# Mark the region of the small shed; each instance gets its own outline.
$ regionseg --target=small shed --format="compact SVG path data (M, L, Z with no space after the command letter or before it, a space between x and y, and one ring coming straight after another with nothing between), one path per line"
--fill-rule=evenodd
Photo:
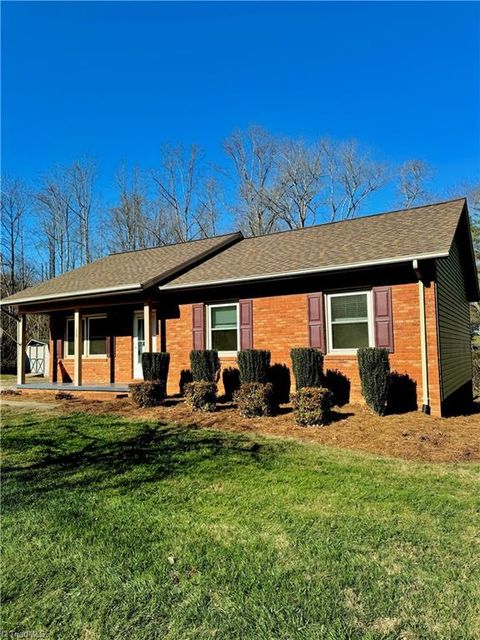
M33 339L32 339L28 341L26 348L26 354L27 358L26 367L27 372L38 375L48 375L49 367L49 342Z

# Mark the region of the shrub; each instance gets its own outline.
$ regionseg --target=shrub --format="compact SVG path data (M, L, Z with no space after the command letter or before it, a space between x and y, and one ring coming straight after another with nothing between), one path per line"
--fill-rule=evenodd
M387 408L390 413L403 413L417 410L417 386L415 381L406 374L401 374L393 370L389 377L389 385L387 399Z
M216 408L217 388L215 383L204 381L194 381L185 384L185 391L186 401L188 405L192 410L196 411L213 412Z
M333 396L333 405L338 406L342 406L349 403L350 395L350 380L338 370L334 370L328 369L324 378L324 386L332 392Z
M248 382L241 384L240 388L236 393L234 397L239 409L241 415L245 417L272 416L275 413L276 407L274 396L273 384L269 383Z
M388 350L379 348L360 348L357 353L362 393L367 405L375 412L380 415L384 415L385 411L388 393L390 370Z
M158 381L145 381L138 383L133 383L129 385L129 391L130 391L133 403L138 407L152 407L161 405L165 397L165 386L164 382Z
M268 375L268 380L273 386L276 405L288 403L290 399L290 389L291 385L290 372L289 368L285 365L276 363L269 368Z
M323 379L323 355L321 351L315 348L295 348L291 350L292 368L296 383L296 390L306 387L321 387Z
M302 387L292 396L295 419L298 425L303 426L310 426L326 424L330 420L333 395L331 391L325 388L319 387Z
M235 393L240 387L240 373L238 368L225 368L222 373L222 377L225 393L225 398L228 400L232 400Z
M238 352L237 360L239 368L241 383L268 383L268 372L270 365L270 360L271 356L270 351L264 350L256 350L251 349Z
M165 352L145 352L142 356L142 364L144 380L147 381L162 381L166 387L168 375L170 359L170 354Z
M193 379L196 382L204 381L205 382L216 383L218 379L220 364L217 351L213 350L193 350L190 354L191 371Z
M193 377L191 372L190 369L183 369L180 373L179 387L179 391L182 396L185 394L185 385L193 381Z

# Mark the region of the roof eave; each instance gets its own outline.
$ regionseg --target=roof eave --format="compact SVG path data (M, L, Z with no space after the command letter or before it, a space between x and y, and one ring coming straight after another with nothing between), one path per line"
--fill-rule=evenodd
M449 253L447 250L442 252L436 252L395 257L381 260L359 262L341 265L321 267L314 269L309 269L248 276L241 278L234 278L211 281L206 281L187 284L169 284L158 286L161 291L179 290L213 286L218 286L264 280L271 280L312 274L351 270L372 267L405 263L415 260L423 260L447 257Z
M142 289L142 285L139 283L135 283L136 284L123 285L119 287L112 287L84 290L76 292L68 292L36 296L33 296L11 300L8 298L0 301L0 306L16 306L26 304L32 304L42 302L53 302L56 300L64 300L68 299L75 300L97 295L107 295L126 292L137 291Z

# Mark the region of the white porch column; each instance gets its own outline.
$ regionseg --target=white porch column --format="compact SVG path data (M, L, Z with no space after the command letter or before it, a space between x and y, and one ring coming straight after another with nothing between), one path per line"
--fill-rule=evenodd
M74 312L74 386L81 386L82 382L82 347L83 343L82 326L82 319L80 310L76 309Z
M152 317L151 306L149 302L144 303L144 328L145 352L152 352Z
M17 324L17 384L25 384L25 325L26 320L25 318L25 314L21 313Z

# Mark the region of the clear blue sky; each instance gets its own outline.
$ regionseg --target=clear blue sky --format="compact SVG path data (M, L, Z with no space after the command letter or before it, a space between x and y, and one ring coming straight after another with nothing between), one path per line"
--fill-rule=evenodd
M259 123L276 133L313 138L327 134L339 138L357 137L391 162L413 157L428 160L437 168L437 188L479 177L479 41L480 7L478 3L444 2L411 3L257 3L3 2L2 170L31 179L56 163L66 163L86 152L98 158L104 191L121 161L153 167L161 142L199 143L212 161L221 161L221 142L233 129Z

